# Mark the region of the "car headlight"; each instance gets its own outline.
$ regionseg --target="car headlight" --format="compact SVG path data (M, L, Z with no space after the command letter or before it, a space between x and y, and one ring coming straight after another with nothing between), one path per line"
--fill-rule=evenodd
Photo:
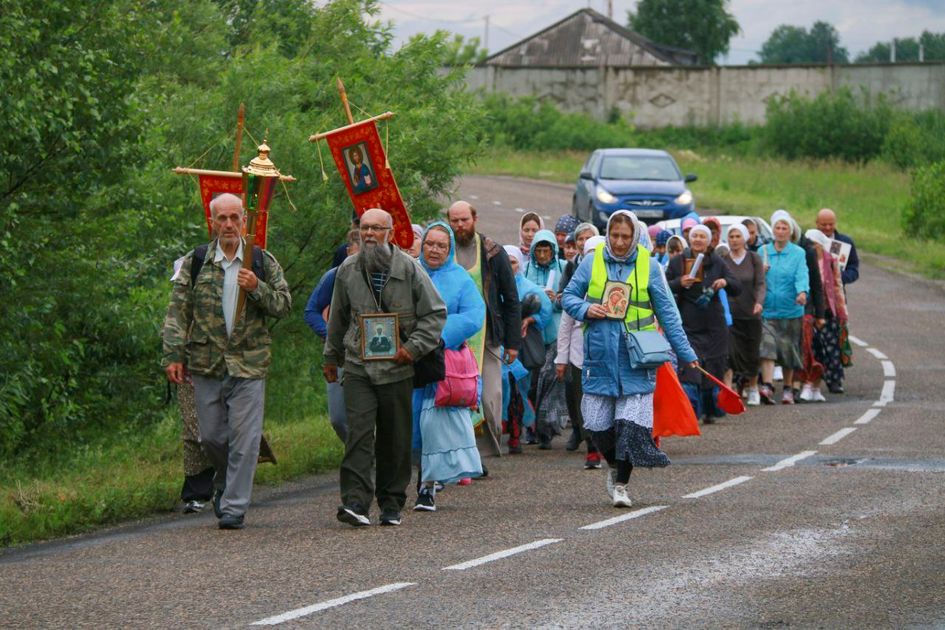
M684 192L675 199L675 203L681 205L687 205L693 202L693 197L692 193L688 190L684 190Z
M598 186L596 190L596 195L598 200L603 203L608 204L615 204L618 200L617 198L602 187Z
M609 215L606 214L608 213L603 212L599 212L599 217L604 224L607 224L609 220Z

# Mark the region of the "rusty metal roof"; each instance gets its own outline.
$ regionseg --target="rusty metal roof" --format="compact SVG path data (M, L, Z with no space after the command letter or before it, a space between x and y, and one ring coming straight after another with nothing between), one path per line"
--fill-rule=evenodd
M571 67L696 65L698 55L691 51L655 43L599 13L589 8L583 8L539 32L488 57L482 65L513 67Z

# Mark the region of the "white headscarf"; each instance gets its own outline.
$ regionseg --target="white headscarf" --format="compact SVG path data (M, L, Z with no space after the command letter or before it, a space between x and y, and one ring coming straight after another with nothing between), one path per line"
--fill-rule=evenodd
M605 245L606 251L612 260L619 262L626 262L630 257L635 255L639 242L640 244L641 234L646 232L646 228L641 226L640 222L632 212L625 210L619 210L611 214L607 224ZM624 215L630 218L633 229L633 236L627 253L623 256L618 257L611 251L609 240L610 227L615 217L620 215Z
M823 232L818 229L808 229L805 234L806 238L811 241L822 246L825 249L829 250L830 244L830 239Z
M689 237L691 241L691 239L693 234L698 233L704 233L711 242L712 236L710 228L705 225L700 224L693 227L690 231Z
M771 215L771 222L772 229L778 221L785 221L788 225L793 231L793 219L787 211L783 209L778 209Z
M510 259L515 258L519 264L520 272L524 270L525 260L524 255L519 247L514 245L505 245L504 248L508 255Z
M740 223L736 223L731 225L727 231L726 237L726 241L728 240L728 236L734 229L740 232L747 247L749 237L749 233L747 227Z
M584 244L584 248L583 255L585 256L596 249L598 246L606 241L605 237L599 235L595 235L587 239Z

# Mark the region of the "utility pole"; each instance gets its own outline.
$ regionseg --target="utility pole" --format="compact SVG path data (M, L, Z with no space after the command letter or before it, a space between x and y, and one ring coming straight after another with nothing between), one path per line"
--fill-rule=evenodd
M896 63L896 39L894 38L891 43L890 52L890 63Z
M613 18L613 0L608 0L607 7L608 5L607 13L607 17L612 20Z
M918 60L920 63L924 62L924 46L920 41L919 45L918 56Z
M489 49L489 36L490 16L485 14L484 19L485 23L484 38L483 46L486 51L490 50Z

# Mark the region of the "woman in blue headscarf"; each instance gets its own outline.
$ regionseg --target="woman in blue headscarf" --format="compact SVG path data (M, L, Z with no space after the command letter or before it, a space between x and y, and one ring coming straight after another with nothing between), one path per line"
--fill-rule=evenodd
M447 484L482 475L482 464L476 444L469 407L438 407L434 405L437 383L414 391L414 451L420 453L420 468L418 496L414 509L420 511L435 511L435 481ZM447 320L441 334L446 350L457 350L484 325L486 312L484 301L468 273L454 261L455 243L453 232L447 223L437 221L426 228L421 240L420 264L424 267L447 306Z

